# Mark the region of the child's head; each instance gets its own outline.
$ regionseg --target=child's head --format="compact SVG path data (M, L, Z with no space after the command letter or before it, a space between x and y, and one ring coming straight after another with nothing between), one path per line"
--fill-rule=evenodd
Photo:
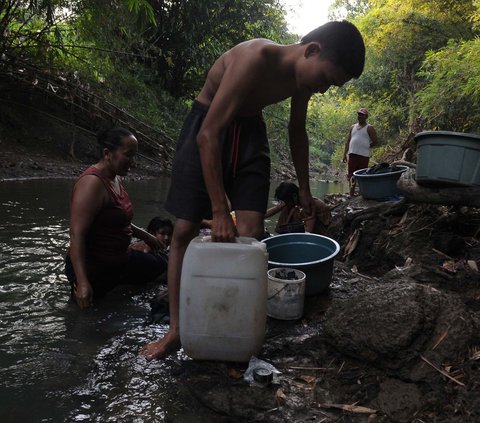
M168 247L170 243L173 231L173 223L168 219L163 219L157 216L152 219L149 223L147 227L147 231L153 235L162 242L164 243L165 247Z
M365 60L365 46L362 36L358 30L352 23L345 21L333 21L325 24L319 27L307 34L301 39L300 44L306 44L312 42L318 42L322 49L322 53L324 57L329 59L336 65L342 68L350 77L357 78L362 74Z
M299 189L297 185L291 182L284 181L276 188L275 193L275 199L282 201L286 204L291 204L296 205L299 201Z

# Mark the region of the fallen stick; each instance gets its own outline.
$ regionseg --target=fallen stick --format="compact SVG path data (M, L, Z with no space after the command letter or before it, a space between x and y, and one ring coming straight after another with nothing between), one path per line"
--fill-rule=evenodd
M446 254L441 251L434 248L432 248L432 252L433 251L438 254L443 256L448 259L452 260L454 259L450 256Z
M334 408L355 413L372 414L378 413L377 412L377 410L365 407L355 405L355 404L350 405L348 404L336 404L326 403L324 404L320 404L318 405L322 408Z
M441 335L435 344L432 348L433 351L438 345L440 345L448 334L449 332L450 327L449 325L445 332Z
M466 385L451 376L445 371L439 368L432 363L427 359L424 356L420 355L420 358L429 365L433 368L439 372L443 375L451 380L461 386L465 386Z
M332 370L335 368L327 367L299 367L295 366L293 367L289 367L289 369L300 370Z

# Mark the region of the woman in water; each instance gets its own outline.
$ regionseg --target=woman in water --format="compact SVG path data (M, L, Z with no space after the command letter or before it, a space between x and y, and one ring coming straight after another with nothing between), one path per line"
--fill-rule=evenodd
M101 297L116 286L122 284L144 284L153 281L167 269L165 261L157 259L154 255L130 249L129 245L133 236L144 241L154 250L162 248L162 243L153 235L132 224L133 212L132 204L121 180L121 176L126 176L134 162L134 157L138 149L138 142L134 135L126 129L117 127L99 132L97 138L100 148L100 158L98 162L84 171L75 182L72 192L70 204L70 245L66 260L66 275L72 287L72 294L81 309L91 307L94 299Z

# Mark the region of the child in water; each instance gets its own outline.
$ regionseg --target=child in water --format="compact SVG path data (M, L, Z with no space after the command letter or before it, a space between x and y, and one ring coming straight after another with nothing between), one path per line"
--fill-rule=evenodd
M147 227L147 232L153 235L159 242L162 246L162 248L154 251L148 244L143 241L135 242L129 245L132 250L141 251L145 253L149 253L155 255L158 260L163 260L167 266L168 264L168 254L173 231L173 223L168 219L164 219L158 216L152 218ZM167 272L165 271L157 280L161 282L166 282Z

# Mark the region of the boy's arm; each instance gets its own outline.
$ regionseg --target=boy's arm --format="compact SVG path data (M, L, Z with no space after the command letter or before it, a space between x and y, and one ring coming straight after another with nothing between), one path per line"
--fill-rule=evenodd
M142 229L132 223L131 222L132 235L137 238L142 240L143 241L153 250L157 250L165 248L165 245L158 239L153 235Z
M243 60L236 58L225 69L221 82L209 107L207 114L198 134L197 141L199 148L204 180L211 202L213 218L212 223L212 241L233 241L237 233L230 214L230 209L224 187L221 157L221 135L227 128L237 113L245 97L251 89L253 82L253 75L258 74L258 69L252 61L247 59Z
M288 128L289 132L289 141L292 158L296 172L299 185L299 199L302 207L306 214L310 216L315 214L315 204L310 191L309 178L309 145L308 136L306 130L306 121L307 109L310 95L304 94L299 94L292 96L291 102L290 119Z

